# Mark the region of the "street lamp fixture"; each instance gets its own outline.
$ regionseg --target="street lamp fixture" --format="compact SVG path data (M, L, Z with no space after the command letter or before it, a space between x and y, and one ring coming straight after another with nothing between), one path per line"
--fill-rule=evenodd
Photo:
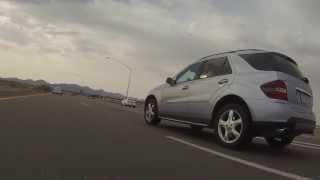
M126 64L120 61L110 57L106 57L107 60L115 62L121 65L127 69L129 73L129 77L128 82L126 93L126 99L130 98L129 97L129 93L132 77L132 68Z

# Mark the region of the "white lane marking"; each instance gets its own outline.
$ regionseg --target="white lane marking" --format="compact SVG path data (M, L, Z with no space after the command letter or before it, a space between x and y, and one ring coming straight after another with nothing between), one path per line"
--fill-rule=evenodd
M287 172L282 171L275 169L262 165L252 162L245 160L219 152L215 151L211 149L194 144L178 138L170 136L167 136L165 137L176 142L178 142L192 147L206 152L217 156L232 161L254 168L267 172L280 176L292 179L301 180L311 180L311 178L309 178L294 174Z
M80 104L87 107L91 106L89 104L83 102L81 103Z
M295 143L291 143L291 145L299 147L311 149L320 150L320 147L311 146L300 144Z
M43 93L41 94L36 94L30 95L18 96L14 96L10 97L0 98L0 101L11 100L23 98L33 97L38 96L42 96L50 94L48 93Z
M320 149L320 145L318 144L309 143L300 141L292 141L295 143L305 145L319 147Z
M293 141L290 145L299 147L312 149L319 150L320 150L320 145L317 144L307 143L299 141ZM255 139L264 140L264 138L258 137Z
M313 135L301 135L298 137L302 137L308 139L320 139L320 129L316 129L315 132L315 134Z

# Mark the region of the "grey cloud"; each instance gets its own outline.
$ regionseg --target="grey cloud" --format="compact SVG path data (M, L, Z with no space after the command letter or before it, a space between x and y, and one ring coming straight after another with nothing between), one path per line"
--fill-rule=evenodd
M15 48L11 45L4 43L0 43L0 49L7 50L13 49Z
M75 31L46 31L46 33L51 34L57 36L57 35L66 36L75 36L79 34L79 32Z
M22 31L24 30L18 27L13 27L15 28L3 26L1 27L0 28L0 37L1 39L9 42L14 43L18 45L22 45L25 46L32 42L29 36Z
M132 4L132 1L130 0L113 0L114 2L118 2L128 4Z
M80 52L87 53L92 53L100 55L103 57L110 56L112 53L107 49L106 49L104 44L88 38L87 37L83 37L81 38L75 39L74 42L77 46L77 50Z
M320 5L320 1L316 0L303 1L295 0L296 7L303 12L302 14L305 20L306 20L306 24L319 26L319 21L320 13L319 9Z
M42 5L33 6L27 9L30 13L36 15L45 21L55 23L59 22L64 23L70 23L79 24L97 30L128 38L135 43L140 43L140 47L147 48L145 47L163 48L167 54L176 54L176 58L182 55L177 53L182 51L170 51L170 49L181 48L194 50L198 54L209 51L209 49L216 50L214 46L221 47L228 47L233 48L231 44L233 44L237 47L257 46L267 48L279 48L274 42L279 40L274 39L272 43L267 35L267 31L276 32L272 27L267 27L266 24L273 24L277 25L277 19L268 19L264 15L263 9L258 9L262 1L252 1L244 3L236 3L233 1L209 1L195 2L192 4L184 3L181 1L176 1L168 5L167 1L138 1L151 4L159 11L166 10L169 6L175 8L173 13L181 12L181 14L200 14L200 16L208 16L211 8L214 13L219 13L221 17L227 20L232 19L233 16L242 19L239 25L231 26L233 22L227 22L223 25L234 30L232 35L237 42L213 42L212 40L198 37L189 38L184 36L184 32L175 29L170 32L167 28L165 32L159 33L146 30L142 27L137 27L130 16L127 20L117 21L110 15L117 14L117 10L109 12L103 8L99 8L88 6L88 2L93 3L100 2L102 6L108 6L107 2L90 0L80 1L60 1L48 0L42 1ZM116 1L123 3L130 7L135 3L139 4L135 1L121 0ZM191 6L198 4L210 5L205 10L199 11L196 6ZM293 32L288 32L285 38L289 45L291 40L294 36L289 35ZM181 15L169 16L177 21L184 19ZM297 17L304 12L295 11ZM75 3L68 6L69 2ZM49 6L44 2L51 3ZM186 12L179 11L181 8ZM267 2L262 5L268 5ZM37 1L28 1L31 2L39 2ZM262 19L267 20L265 23ZM311 5L305 5L308 7ZM198 46L193 46L195 44Z
M11 2L19 3L28 4L39 4L56 3L91 3L96 1L94 0L11 0Z

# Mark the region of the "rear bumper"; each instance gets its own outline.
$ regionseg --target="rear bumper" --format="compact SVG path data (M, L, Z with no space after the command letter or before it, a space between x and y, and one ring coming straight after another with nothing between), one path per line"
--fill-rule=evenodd
M252 99L248 98L246 101L248 105L252 117L252 121L254 125L254 129L256 129L257 134L273 133L282 129L287 129L291 131L296 135L305 134L313 134L316 124L316 119L314 114L311 109L306 109L293 104L288 103L280 101L268 99Z
M303 134L313 134L315 130L316 126L316 125L315 121L306 119L293 117L293 118L288 119L287 122L253 122L253 128L255 132L257 135L266 136L275 136L282 133L289 133L290 135L297 136Z

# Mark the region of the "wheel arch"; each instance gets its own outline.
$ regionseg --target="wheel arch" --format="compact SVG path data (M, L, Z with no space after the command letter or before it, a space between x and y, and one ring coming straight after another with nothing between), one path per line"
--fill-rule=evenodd
M152 94L151 94L147 96L145 100L144 107L145 108L146 108L147 102L149 99L154 99L158 105L158 102L156 96Z
M218 100L214 107L213 108L211 114L211 120L209 124L210 127L214 127L214 124L215 116L218 112L220 108L229 103L233 103L242 105L247 109L249 113L250 120L252 123L252 115L249 107L245 100L239 96L233 94L229 94L229 95L224 96Z

